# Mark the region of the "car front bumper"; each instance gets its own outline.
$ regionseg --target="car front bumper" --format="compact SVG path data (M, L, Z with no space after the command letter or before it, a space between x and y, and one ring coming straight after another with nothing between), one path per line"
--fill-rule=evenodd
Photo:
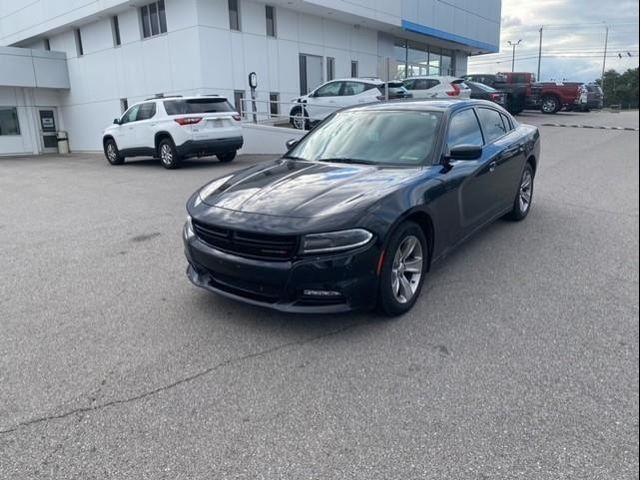
M187 141L181 145L176 147L179 155L184 157L195 156L205 156L233 152L239 150L243 145L243 139L242 135L237 137L223 138L219 139L199 140L191 140Z
M186 256L188 261L187 276L194 285L230 298L246 303L290 313L335 313L374 308L377 302L378 278L376 269L381 251L374 243L350 252L323 256L303 257L289 261L268 261L242 257L216 249L194 236L189 236L185 228L183 235Z

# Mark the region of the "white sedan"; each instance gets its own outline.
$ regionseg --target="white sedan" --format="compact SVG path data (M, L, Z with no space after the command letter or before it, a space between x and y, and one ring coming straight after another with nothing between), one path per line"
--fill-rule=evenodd
M471 91L461 78L446 76L422 76L407 78L404 82L404 86L409 92L413 94L413 98L419 99L438 98L452 98L469 99L471 96Z

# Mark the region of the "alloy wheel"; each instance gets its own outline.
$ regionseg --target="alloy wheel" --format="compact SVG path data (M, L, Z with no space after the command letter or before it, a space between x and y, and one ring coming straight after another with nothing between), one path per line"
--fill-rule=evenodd
M111 142L107 146L107 155L110 161L115 162L117 159L117 153L115 147Z
M543 103L542 108L545 113L551 113L555 112L556 108L556 101L552 98L548 98L543 101Z
M297 111L293 118L294 127L299 130L304 130L306 126L306 118L303 111L299 110L300 111Z
M397 250L393 262L391 276L391 284L393 296L398 303L404 304L409 302L414 296L419 288L423 270L423 249L420 241L416 236L410 235L403 240Z
M523 214L527 212L530 207L531 203L532 193L532 188L533 180L531 172L527 169L524 173L522 179L519 194L519 202L520 210Z
M173 153L171 148L169 144L168 146L166 143L162 145L161 150L161 161L166 165L171 165L171 164L173 160Z

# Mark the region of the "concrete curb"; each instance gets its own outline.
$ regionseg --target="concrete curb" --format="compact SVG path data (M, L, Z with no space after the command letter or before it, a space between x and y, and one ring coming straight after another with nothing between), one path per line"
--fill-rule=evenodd
M633 131L637 132L640 131L640 128L628 127L603 126L582 125L578 124L569 124L549 123L545 123L540 126L549 127L574 128L580 128L593 129L606 130L629 131Z

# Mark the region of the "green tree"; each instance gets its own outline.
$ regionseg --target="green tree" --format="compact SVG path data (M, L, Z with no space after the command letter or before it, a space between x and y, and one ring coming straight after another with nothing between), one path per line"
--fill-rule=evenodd
M604 77L595 81L603 88L605 99L605 105L620 105L624 108L638 108L640 102L639 83L639 68L630 69L621 74L612 69L605 72Z

